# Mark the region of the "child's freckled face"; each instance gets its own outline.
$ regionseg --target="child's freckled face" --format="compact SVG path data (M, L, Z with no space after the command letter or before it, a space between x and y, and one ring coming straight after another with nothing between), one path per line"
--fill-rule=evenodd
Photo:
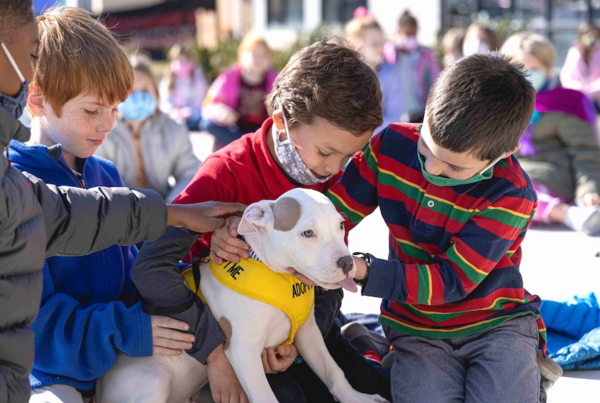
M324 177L337 174L341 169L355 153L363 149L372 135L372 132L366 132L358 137L347 131L343 130L324 119L318 117L310 124L297 124L290 132L291 139L303 161L316 177Z
M65 151L79 158L87 158L94 154L97 149L105 139L112 129L115 123L118 102L111 104L96 95L81 94L70 100L63 106L60 117L56 116L53 109L47 102L44 107L46 115L41 118L41 127L43 131L55 144L61 143Z

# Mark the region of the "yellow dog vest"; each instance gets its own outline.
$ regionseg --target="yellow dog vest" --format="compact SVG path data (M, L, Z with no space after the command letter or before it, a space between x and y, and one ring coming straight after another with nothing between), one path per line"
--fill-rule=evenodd
M264 302L285 312L291 321L291 328L289 337L283 344L292 344L297 330L305 323L312 311L314 303L314 288L301 282L293 275L274 272L263 263L253 259L242 259L239 263L227 262L219 265L209 260L210 271L217 280L230 289L251 298ZM191 268L181 272L190 290L195 291L196 286ZM200 290L196 294L205 302Z

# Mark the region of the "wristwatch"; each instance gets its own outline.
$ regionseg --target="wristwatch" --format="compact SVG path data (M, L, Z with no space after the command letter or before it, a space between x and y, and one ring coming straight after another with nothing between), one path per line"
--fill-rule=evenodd
M368 279L370 269L371 265L371 260L369 255L361 252L356 252L351 255L358 257L364 261L365 261L367 269L365 275L365 276L362 280L354 279L354 282L364 288L366 286Z

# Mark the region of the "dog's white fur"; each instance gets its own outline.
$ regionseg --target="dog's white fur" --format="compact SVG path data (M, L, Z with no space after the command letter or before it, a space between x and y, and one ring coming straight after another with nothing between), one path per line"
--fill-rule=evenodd
M323 194L311 190L295 189L284 194L276 201L263 201L250 205L246 210L238 229L261 261L276 272L288 273L287 268L292 267L325 288L340 288L340 282L348 283L356 269L342 271L338 263L339 259L350 255L344 240L343 218ZM223 317L231 324L231 336L225 351L251 403L271 403L277 400L267 381L260 356L264 348L276 348L288 338L291 326L288 316L277 308L234 292L213 277L206 264L201 269L201 290L214 317L223 325ZM157 356L145 358L130 358L122 354L113 368L99 380L96 399L100 402L185 402L198 390L207 383L207 368L185 353L176 357ZM350 386L343 373L328 352L312 313L308 320L297 332L294 343L299 353L341 403L360 403L387 402L384 398L359 393Z

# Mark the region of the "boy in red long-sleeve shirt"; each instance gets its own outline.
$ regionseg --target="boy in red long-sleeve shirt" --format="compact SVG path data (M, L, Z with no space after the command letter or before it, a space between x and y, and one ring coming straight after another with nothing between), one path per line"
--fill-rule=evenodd
M334 43L318 42L296 53L278 77L265 104L271 116L256 133L246 135L210 156L201 167L190 184L173 202L183 204L196 203L208 196L211 200L232 201L249 204L266 199L274 200L287 191L297 187L311 189L324 193L340 178L342 168L353 155L364 147L382 121L382 97L376 75L362 60L357 52ZM132 276L144 299L154 306L173 306L187 302L194 295L182 282L175 266L178 260L191 250L188 259L217 250L221 256L237 262L237 256L229 255L226 249L243 257L249 256L241 241L232 247L219 240L232 241L226 228L212 238L206 235L192 244L196 237L177 230L167 233L159 241L147 245L141 252L132 271ZM389 376L382 368L372 366L342 337L333 321L339 310L343 293L337 290L328 292L316 291L315 316L330 351L355 389L364 393L375 393L390 398ZM192 332L210 327L215 331L203 340L198 340L188 354L208 367L211 390L216 401L227 401L233 395L242 402L246 399L223 352L224 336L215 320L199 323L197 312L201 310L201 300L188 309L172 317L189 323ZM332 396L305 364L290 366L298 356L294 346L279 346L277 358L271 349L262 354L267 373L285 372L269 378L279 400L287 402L317 401L321 403L333 401ZM214 252L210 255L218 264L221 260Z

